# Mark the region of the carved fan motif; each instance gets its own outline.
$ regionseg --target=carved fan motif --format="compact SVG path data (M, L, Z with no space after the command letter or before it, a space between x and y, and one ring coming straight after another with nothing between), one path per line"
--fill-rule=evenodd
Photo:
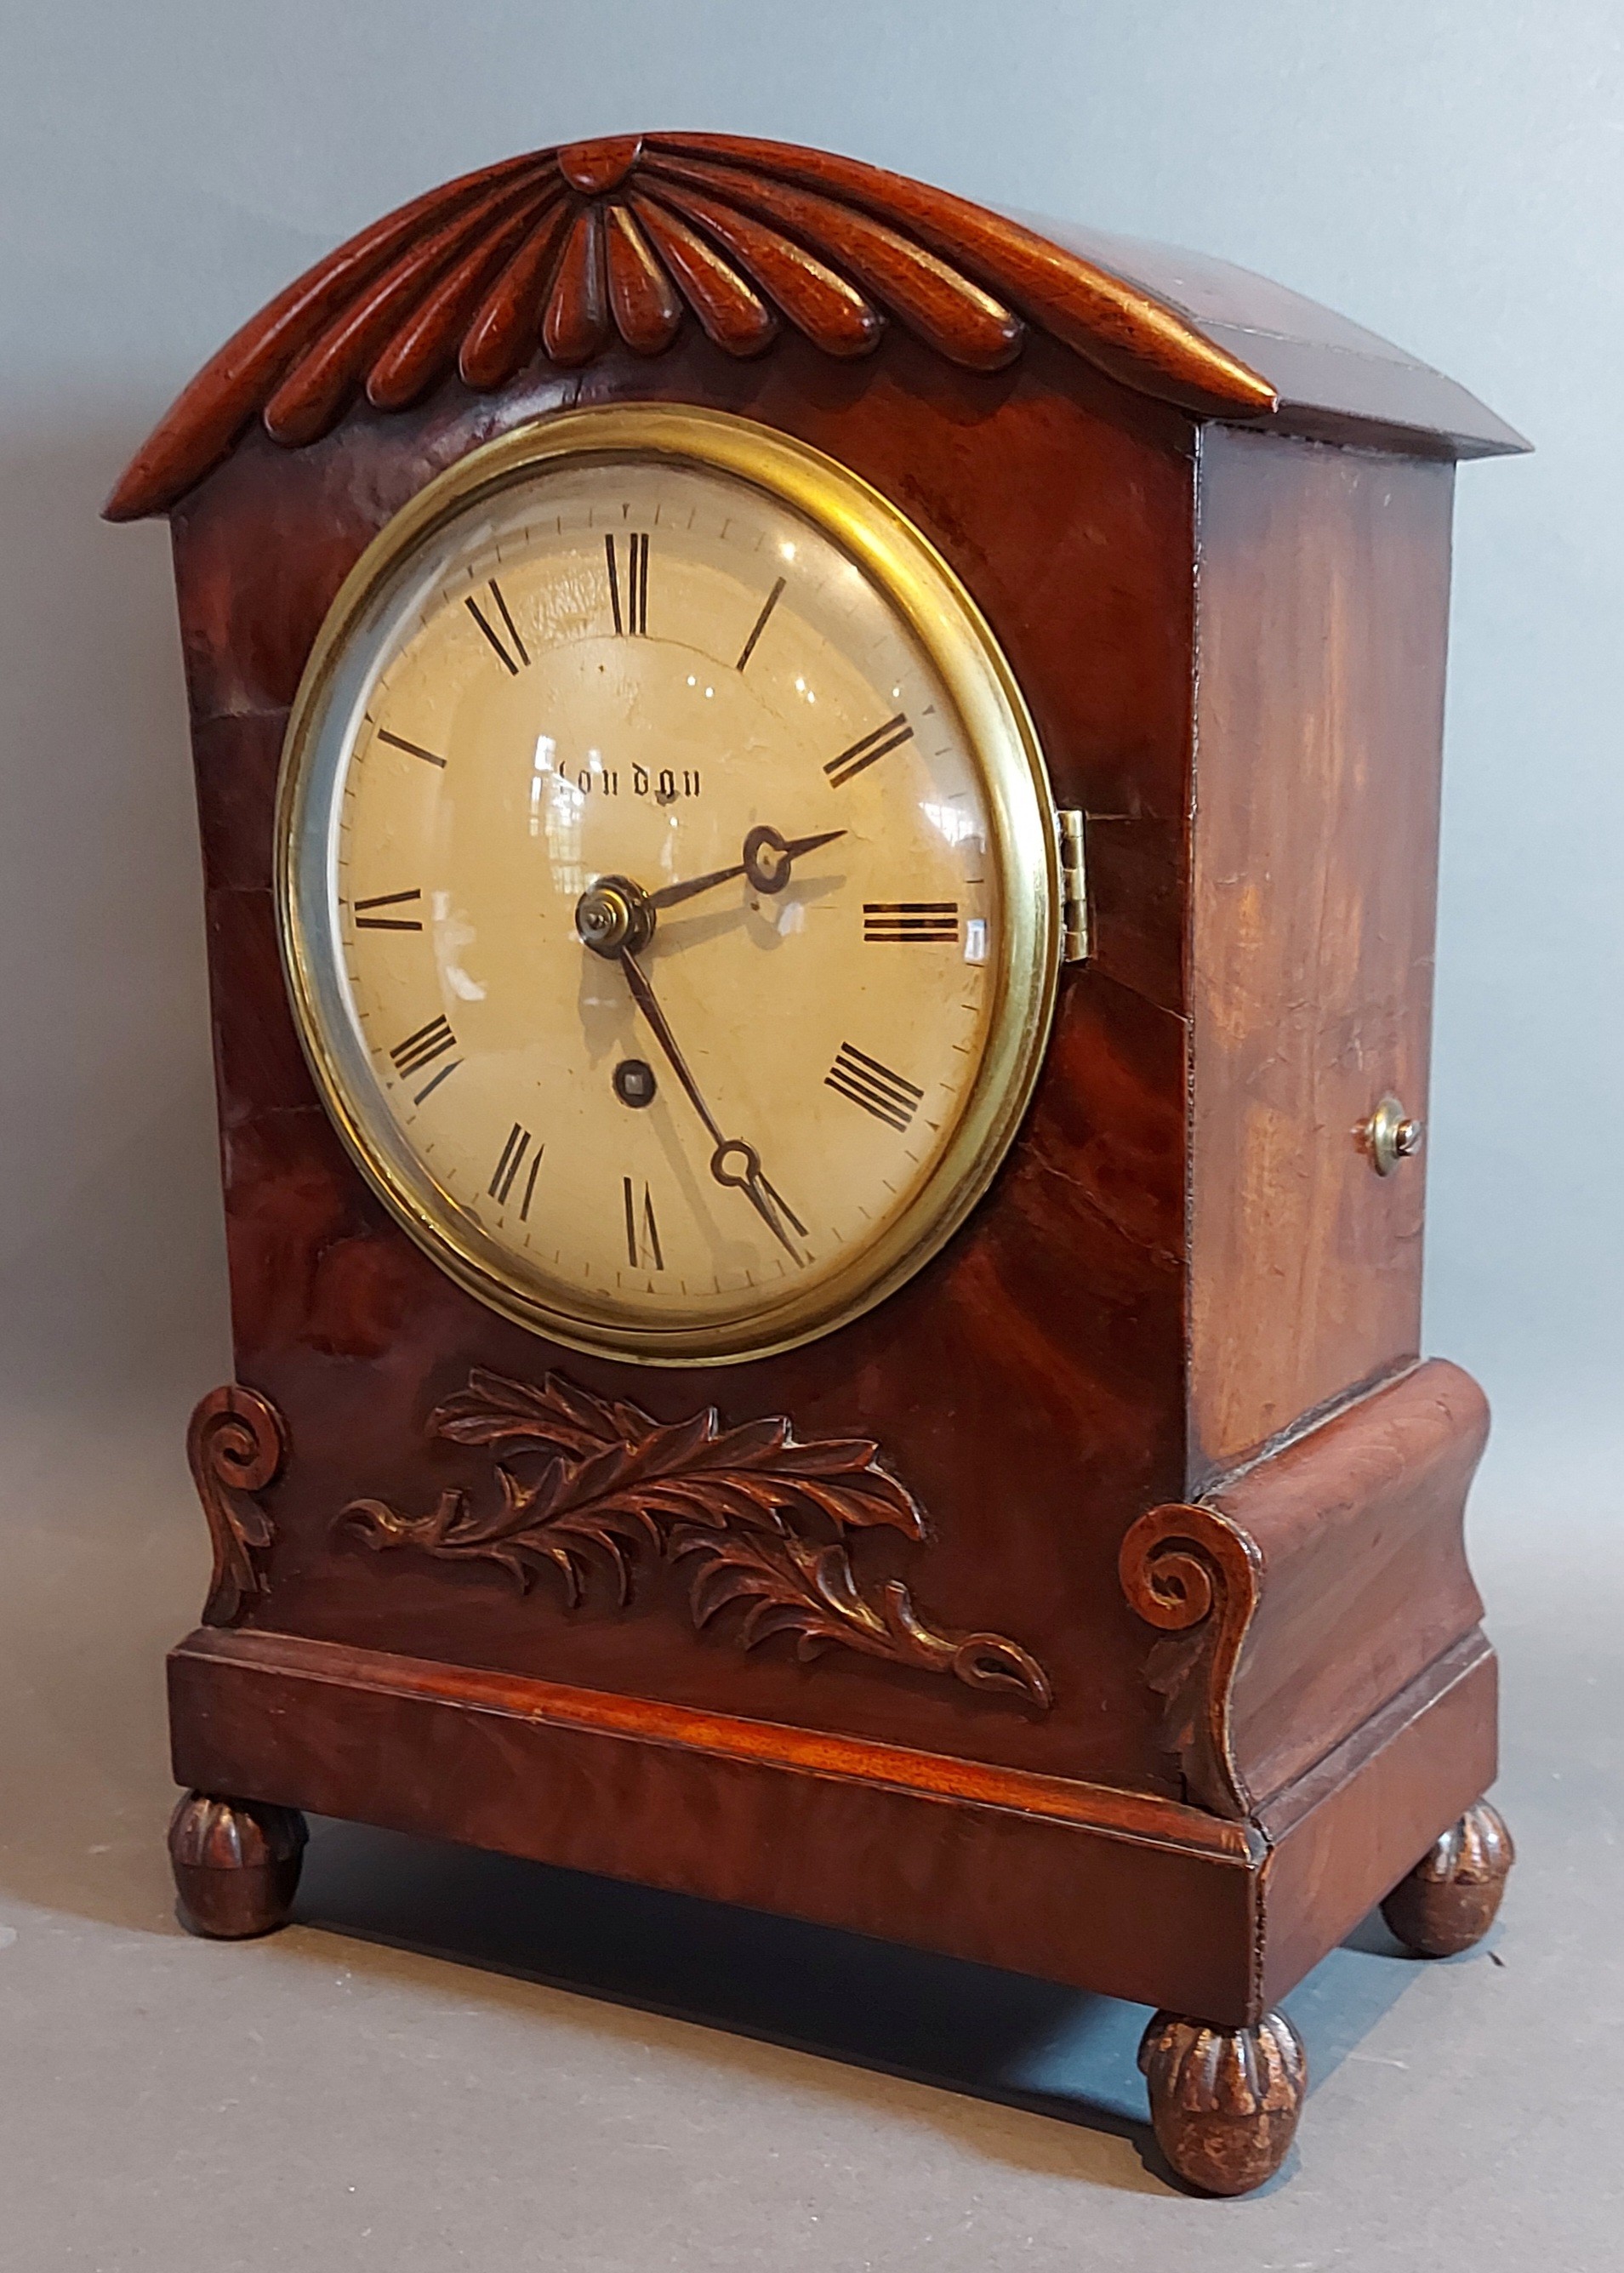
M541 354L560 366L582 365L618 342L639 356L659 355L690 322L730 356L761 354L788 325L836 358L868 355L894 320L961 367L995 371L1019 355L1028 325L1036 325L1124 384L1208 416L1267 412L1274 389L1162 302L1012 221L891 172L797 146L739 138L672 134L616 138L535 153L460 177L384 217L306 272L234 336L184 393L127 469L105 511L117 521L167 509L224 454L256 412L275 442L297 448L328 431L361 394L378 410L402 410L455 371L474 389L500 389Z
M723 1429L713 1409L665 1425L628 1403L607 1403L553 1374L538 1388L476 1369L467 1387L431 1414L430 1434L458 1444L538 1455L545 1465L523 1475L507 1459L493 1462L494 1503L482 1510L463 1488L447 1489L425 1515L404 1516L380 1499L352 1502L337 1519L377 1550L413 1548L444 1560L495 1564L524 1588L538 1569L555 1568L574 1609L598 1572L612 1576L621 1606L629 1602L635 1563L641 1552L691 1566L690 1608L701 1629L730 1607L742 1605L741 1647L790 1634L803 1661L834 1645L931 1673L951 1675L972 1687L1019 1692L1043 1709L1052 1701L1049 1681L1035 1660L1015 1642L993 1633L951 1633L932 1628L914 1609L906 1586L893 1579L865 1592L851 1566L849 1534L884 1526L918 1542L928 1535L921 1507L866 1439L799 1441L781 1417Z

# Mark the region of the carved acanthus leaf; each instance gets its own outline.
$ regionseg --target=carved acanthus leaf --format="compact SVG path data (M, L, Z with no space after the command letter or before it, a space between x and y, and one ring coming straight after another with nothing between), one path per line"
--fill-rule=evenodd
M918 1542L928 1535L920 1505L866 1439L798 1440L782 1417L723 1428L714 1409L663 1424L629 1403L605 1401L553 1374L538 1388L479 1370L430 1417L431 1434L466 1446L506 1448L483 1504L465 1488L447 1489L427 1513L411 1517L375 1498L352 1502L339 1518L375 1549L413 1548L444 1560L493 1563L524 1588L541 1568L558 1572L572 1609L582 1604L594 1573L607 1572L624 1607L641 1555L691 1565L690 1605L696 1627L742 1603L741 1647L790 1634L803 1660L835 1645L985 1688L1018 1691L1042 1708L1052 1700L1047 1676L1026 1651L1001 1635L936 1631L914 1609L907 1587L893 1579L865 1593L851 1564L849 1535L887 1527ZM542 1465L522 1474L512 1461L529 1453Z

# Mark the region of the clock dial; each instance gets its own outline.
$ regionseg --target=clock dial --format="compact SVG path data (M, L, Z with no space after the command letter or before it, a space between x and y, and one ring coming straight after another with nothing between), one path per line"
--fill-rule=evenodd
M566 1338L646 1356L727 1357L804 1337L883 1293L963 1211L968 1144L984 1181L989 1125L1011 1121L1011 956L1032 956L1034 888L1012 857L1012 822L1039 815L1033 750L996 769L922 624L883 574L800 496L695 454L554 450L447 514L373 574L289 742L290 959L308 1039L344 1129L404 1220L489 1298Z

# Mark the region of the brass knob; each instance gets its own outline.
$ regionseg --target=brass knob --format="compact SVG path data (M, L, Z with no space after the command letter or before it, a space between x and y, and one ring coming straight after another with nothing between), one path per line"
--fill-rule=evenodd
M1359 1132L1377 1174L1389 1175L1401 1160L1418 1153L1425 1136L1425 1125L1421 1120L1407 1114L1402 1101L1389 1093L1381 1099Z

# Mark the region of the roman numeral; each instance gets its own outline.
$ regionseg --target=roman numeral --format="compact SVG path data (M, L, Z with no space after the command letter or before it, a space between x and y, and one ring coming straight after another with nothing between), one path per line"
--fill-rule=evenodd
M904 903L897 904L864 904L864 941L916 941L956 943L959 934L959 910L957 903Z
M377 736L380 740L401 751L420 759L438 768L445 769L447 760L410 741L387 730L378 728Z
M455 1037L443 1016L435 1018L391 1049L389 1054L402 1077L414 1075L456 1046ZM413 1104L419 1104L462 1062L458 1058L435 1074L424 1089L414 1095Z
M517 661L471 595L466 598L465 604L486 639L510 674L516 676L521 665L529 665L530 658L498 582L492 577L487 585L494 611L500 613L500 619L516 656Z
M618 539L612 534L605 536L605 543L613 628L617 634L646 635L649 560L649 536L645 533L631 532L627 538L628 557L623 574L618 556Z
M623 1180L624 1216L628 1265L635 1270L648 1268L661 1272L664 1268L663 1256L651 1195L646 1182L643 1189L641 1222L635 1202L634 1182L629 1176Z
M786 580L781 576L776 581L761 611L739 656L735 668L740 673L744 671L777 604L786 589Z
M380 915L365 911L392 908L400 909L422 901L420 889L362 899L354 903L355 927L418 932L424 928L420 918L400 915Z
M505 1208L530 1155L518 1211L520 1219L527 1221L544 1149L538 1145L531 1155L532 1135L519 1123L515 1123L502 1149L489 1189L491 1197Z
M899 1132L906 1131L925 1092L850 1044L842 1044L824 1084Z
M455 1045L455 1038L445 1017L440 1015L392 1048L389 1054L399 1072L403 1076L414 1073Z
M823 769L832 786L840 787L861 772L914 737L914 730L900 713L827 762Z

